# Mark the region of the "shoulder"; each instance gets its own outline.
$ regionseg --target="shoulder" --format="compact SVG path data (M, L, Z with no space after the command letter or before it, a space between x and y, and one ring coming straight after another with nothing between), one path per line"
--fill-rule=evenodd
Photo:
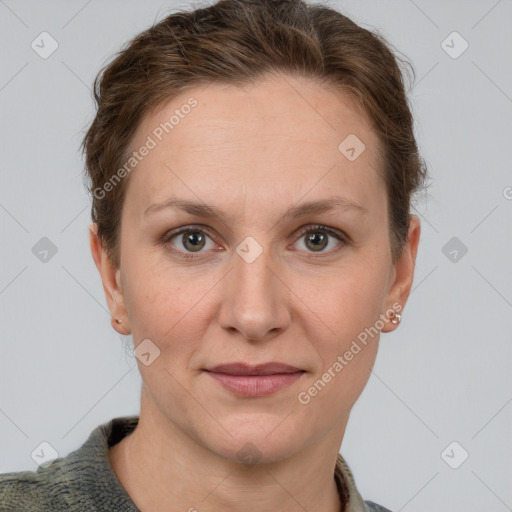
M370 501L365 501L365 504L367 512L391 512L390 510L380 505Z
M36 471L25 471L0 474L0 511L5 512L40 512L66 510L70 510L70 504L64 491L67 484L65 476L61 470L61 463L63 459L58 459L45 468L40 468Z
M138 422L138 415L128 417L118 417L96 427L82 446L63 457L55 459L46 466L40 465L36 471L25 471L0 474L0 512L92 512L118 510L137 512L136 508L115 475L109 461L109 447L117 442L134 429Z

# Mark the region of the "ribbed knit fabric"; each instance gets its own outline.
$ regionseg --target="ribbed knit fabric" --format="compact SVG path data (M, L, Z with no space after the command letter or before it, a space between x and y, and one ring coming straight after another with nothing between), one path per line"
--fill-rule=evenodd
M65 457L56 459L46 467L41 466L35 471L24 471L0 474L0 512L140 512L115 475L108 456L109 448L135 429L139 416L116 417L95 428L82 446ZM340 495L345 495L347 504L344 512L390 512L389 510L371 502L364 502L355 485L354 477L342 456L338 455L335 471L335 478Z

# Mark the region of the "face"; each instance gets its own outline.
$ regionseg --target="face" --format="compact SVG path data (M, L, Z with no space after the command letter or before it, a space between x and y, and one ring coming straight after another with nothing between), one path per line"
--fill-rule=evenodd
M109 267L104 250L98 263L113 316L123 321L113 326L124 334L131 332L136 346L146 339L149 365L137 360L149 408L213 453L235 461L244 447L251 446L266 460L279 460L330 438L340 443L351 408L365 386L375 360L380 332L395 328L388 320L395 304L404 305L412 280L415 246L406 250L402 263L392 264L385 185L379 173L378 140L367 118L349 96L304 78L279 76L242 88L218 84L190 89L145 117L138 129L132 147L152 146L130 174L122 214L119 269ZM219 365L238 363L254 366L271 362L288 365L300 371L284 375L282 369L273 370L274 376L242 377L208 371ZM175 114L171 130L161 128ZM339 149L340 143L353 133L352 138Z

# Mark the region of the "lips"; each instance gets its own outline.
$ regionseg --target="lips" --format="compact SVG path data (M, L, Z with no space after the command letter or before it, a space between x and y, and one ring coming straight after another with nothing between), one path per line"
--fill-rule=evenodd
M288 374L303 371L298 368L285 364L272 362L253 366L243 363L236 363L219 365L205 371L217 373L222 373L230 375L238 375L255 376L279 374Z
M305 371L290 365L274 362L254 366L243 363L234 363L218 365L214 367L206 369L207 374L220 384L227 390L239 396L254 397L269 395L285 388L289 386L303 375Z

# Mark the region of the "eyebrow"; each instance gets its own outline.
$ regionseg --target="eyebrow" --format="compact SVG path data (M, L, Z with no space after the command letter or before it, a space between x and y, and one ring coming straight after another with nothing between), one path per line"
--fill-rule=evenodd
M322 200L305 202L288 209L276 223L279 223L291 218L298 218L310 214L325 212L338 208L346 210L352 210L364 214L368 212L366 208L341 196L335 196ZM233 217L215 207L215 206L179 198L171 198L161 203L156 203L149 206L144 212L144 217L150 214L153 214L167 208L178 208L192 215L208 218L217 218L225 223L232 223Z

